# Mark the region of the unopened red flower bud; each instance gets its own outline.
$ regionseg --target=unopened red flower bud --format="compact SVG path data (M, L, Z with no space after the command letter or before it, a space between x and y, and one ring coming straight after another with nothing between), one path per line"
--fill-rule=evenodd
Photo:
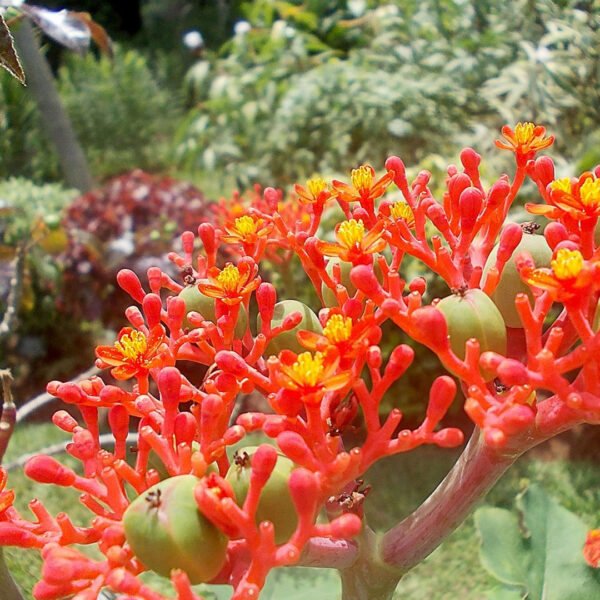
M450 177L448 184L448 190L451 197L457 203L463 191L471 186L471 180L466 174L462 173L458 173L455 175Z
M189 255L193 254L195 237L193 232L189 231L184 231L181 235L182 248L185 254Z
M201 406L201 414L203 420L208 419L208 420L213 419L218 416L221 412L223 408L223 401L218 395L214 394L208 394L203 400ZM207 420L207 426L209 423Z
M350 278L353 285L367 296L373 298L377 301L383 301L384 297L384 293L374 272L372 265L359 265L352 268L350 272Z
M501 428L509 435L513 435L524 430L532 424L534 419L534 414L531 407L525 405L517 404L510 407L500 415Z
M301 435L295 432L288 431L284 431L277 436L277 443L282 452L295 463L303 465L307 465L307 459L312 459L312 453Z
M394 171L394 183L400 188L406 187L407 183L406 177L405 166L403 162L399 157L395 156L391 156L386 160L385 165L386 171Z
M427 417L435 423L437 423L442 419L453 402L456 392L456 384L453 378L446 376L440 376L435 379L430 389L429 400L426 413Z
M380 348L376 346L371 346L367 352L367 364L372 368L377 369L381 366L382 360L382 356Z
M30 478L39 483L53 483L57 485L66 487L71 486L74 482L76 477L74 472L70 469L62 465L57 461L49 456L41 455L36 455L28 460L25 466L25 474Z
M197 424L195 419L191 413L187 412L181 412L175 417L174 424L174 432L177 444L184 443L191 444L195 437L197 430Z
M448 330L446 320L442 312L436 308L431 306L427 306L415 310L411 315L412 320L421 340L422 340L432 347L436 351L441 351L449 349Z
M481 157L474 149L467 147L462 150L460 154L460 160L464 167L467 174L476 173L481 162Z
M210 255L214 253L216 248L216 242L215 229L213 225L209 223L202 223L198 228L198 234L203 244L206 254Z
M510 184L506 178L503 177L494 183L488 193L486 204L487 207L491 209L503 205L510 191Z
M319 488L318 482L314 474L303 468L297 468L291 472L288 484L291 496L299 515L308 514L313 515L318 498Z
M525 385L529 383L529 376L527 367L517 360L511 359L504 359L498 364L497 371L498 375L504 384L509 386L518 385Z
M281 198L281 192L272 187L268 187L264 189L263 195L264 199L270 208L273 212L277 210L278 203Z
M244 359L234 352L230 351L219 351L215 356L215 363L219 369L225 372L233 373L238 378L244 377L248 371L248 366Z
M523 236L523 231L520 225L516 223L510 223L504 227L500 235L497 259L504 263L508 261L512 255L514 251L521 241Z
M119 405L112 406L108 413L108 420L111 430L116 438L126 438L128 433L129 423L129 414L127 410L124 406L119 404Z
M250 480L252 486L259 485L263 487L269 478L275 466L277 459L277 451L273 446L266 444L261 444L256 450L252 456L251 466L252 465Z
M357 514L351 513L346 513L332 520L329 525L332 537L340 539L350 538L359 534L362 528L362 519Z
M58 427L64 431L68 432L72 432L78 425L77 421L65 410L60 410L55 413L52 417L52 422Z
M421 276L417 276L409 284L409 290L412 292L417 292L422 295L426 292L427 282L425 278Z
M394 380L401 376L410 365L414 358L414 350L409 346L405 344L401 344L394 348L389 359L384 372L385 376L394 379Z
M439 447L446 448L453 448L462 444L464 440L464 434L459 428L444 428L434 434L434 441Z
M180 328L186 313L186 304L184 299L178 296L175 296L170 298L168 302L167 309L170 325L173 324Z
M151 328L160 323L161 318L162 302L159 296L153 293L149 293L144 298L142 304L143 311L147 321L148 327Z
M136 274L131 269L121 269L117 275L117 282L121 288L135 300L140 303L144 300L145 294L140 281Z
M294 329L303 319L303 314L299 311L295 311L290 314L283 319L281 326L286 331Z
M175 410L178 406L180 401L181 379L181 375L179 371L176 367L167 367L162 369L158 378L158 386L160 393L161 399L166 410Z
M311 260L317 268L321 269L326 267L324 255L319 251L318 246L319 240L314 237L309 237L304 244L304 248Z
M554 164L551 158L546 156L541 156L534 162L534 174L536 178L544 188L555 179L555 173Z
M480 190L474 187L469 187L462 191L459 198L460 218L461 227L462 231L469 233L474 227L482 205L483 200L483 196Z
M569 234L566 228L562 223L556 222L551 222L545 227L544 232L544 236L550 248L554 251L559 244L564 241L568 240Z
M269 283L264 282L259 285L255 294L260 315L263 323L271 321L277 297L276 291L273 285Z

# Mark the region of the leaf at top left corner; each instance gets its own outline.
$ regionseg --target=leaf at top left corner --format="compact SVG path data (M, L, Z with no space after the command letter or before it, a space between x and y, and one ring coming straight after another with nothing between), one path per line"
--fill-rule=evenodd
M13 38L7 25L1 13L0 15L0 66L7 70L11 75L18 79L21 83L25 85L25 76L15 49Z

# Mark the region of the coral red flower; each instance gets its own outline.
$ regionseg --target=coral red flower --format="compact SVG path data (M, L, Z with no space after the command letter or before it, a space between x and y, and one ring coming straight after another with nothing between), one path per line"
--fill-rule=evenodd
M583 220L591 218L597 218L600 214L600 179L596 179L591 172L585 172L577 179L565 178L553 181L549 184L548 189L551 205L528 204L524 205L531 214L542 214L552 219L559 219L567 215L576 220Z
M377 341L380 336L380 331L372 324L372 320L353 322L352 317L346 317L339 313L334 313L329 316L322 335L309 331L299 331L297 335L301 344L309 350L322 352L331 346L336 346L343 363L345 359L354 358L365 352L369 346Z
M371 261L369 255L382 251L387 245L386 240L382 238L385 224L383 221L379 221L366 234L363 220L351 220L336 224L335 233L337 243L327 242L318 240L316 245L319 252L327 256L338 256L341 260L355 264L363 264Z
M332 194L325 181L320 178L313 178L307 181L306 188L297 184L294 186L294 190L302 204L308 205L315 204L323 204L330 198Z
M201 292L207 296L219 299L231 306L238 304L260 285L261 279L257 276L258 270L258 266L253 262L244 260L239 262L238 267L229 262L222 270L217 267L210 268L207 274L209 279L198 281L198 287Z
M558 250L555 257L551 262L551 268L536 268L526 265L520 268L520 272L522 279L532 286L547 290L555 301L564 301L579 294L593 282L591 266L588 262L584 261L582 254L577 250L570 250L563 248Z
M537 126L529 122L525 122L517 124L514 130L507 126L502 127L502 135L506 141L496 140L495 145L499 148L509 150L515 153L519 165L525 164L528 160L532 159L537 152L548 147L554 143L554 136L545 137L546 129L542 126Z
M220 237L224 241L228 243L241 243L245 245L255 244L258 240L267 236L271 231L274 224L253 214L239 217L225 224L224 228L226 233Z
M7 482L7 474L6 470L2 467L0 467L0 519L6 510L13 504L15 496L13 490L4 490Z
M583 555L585 560L591 567L598 568L600 567L600 529L589 530L583 550Z
M150 369L161 365L162 359L159 347L163 344L165 337L164 329L161 325L157 325L150 330L148 337L143 333L128 327L121 330L117 340L113 346L100 346L96 348L96 354L100 368L114 367L111 371L112 376L119 380L126 380L136 376L146 375Z
M374 182L375 170L369 165L364 165L352 170L350 178L351 180L351 185L340 181L335 180L331 183L339 200L345 202L359 201L366 210L372 209L374 200L382 196L387 188L393 180L394 176L394 171L389 171L378 180Z
M351 377L351 372L347 371L336 373L340 360L338 349L330 347L322 353L318 351L314 354L307 352L296 355L292 352L286 351L281 352L279 358L279 364L275 374L276 382L280 387L300 395L304 403L318 403L325 392L340 389L348 383Z

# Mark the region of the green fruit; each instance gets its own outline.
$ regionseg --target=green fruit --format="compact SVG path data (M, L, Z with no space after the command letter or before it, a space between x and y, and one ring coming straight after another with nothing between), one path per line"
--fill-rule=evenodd
M287 542L295 530L298 522L297 513L289 491L288 481L291 473L295 466L291 460L282 455L278 456L273 472L261 492L255 518L257 526L261 521L271 521L274 525L276 545ZM234 491L237 504L242 507L248 493L251 470L251 458L258 447L248 447L237 451L225 478L231 485Z
M522 239L504 268L499 282L491 297L503 316L506 326L516 328L522 328L522 323L514 303L516 295L520 293L526 293L533 302L533 295L528 285L522 281L514 262L514 257L520 252L526 251L530 253L537 267L550 267L552 252L543 235L524 233ZM484 274L495 264L498 250L497 245L490 254L484 268Z
M292 329L281 333L273 338L267 345L264 355L267 356L280 353L284 348L290 350L298 354L307 351L298 341L296 335L299 330L307 330L315 333L322 334L322 327L316 314L306 305L301 302L294 300L285 300L276 304L275 303L273 317L271 324L272 329L279 326L283 323L285 318L295 312L300 312L302 315L302 319L298 325ZM259 313L257 320L258 331L261 331L262 325L262 320Z
M199 312L206 320L216 323L215 304L215 299L205 295L201 292L196 285L188 285L179 293L179 297L184 300L186 307L186 314L191 311ZM235 338L240 339L244 336L248 323L248 315L244 306L240 304L240 307L234 331ZM182 326L184 328L194 328L185 317Z
M186 572L192 584L196 584L208 581L216 576L225 564L228 539L221 531L202 515L194 498L194 488L199 480L194 475L181 475L164 480L149 489L133 501L124 513L123 522L126 539L134 553L145 566L158 574L168 577L172 569L181 569Z
M500 311L485 292L479 289L471 289L462 294L454 294L443 299L437 304L437 308L441 310L447 321L450 346L454 353L463 360L465 355L465 343L471 338L477 339L480 345L480 352L493 351L505 356L507 343L506 332L506 327ZM483 373L485 379L492 379L491 373Z

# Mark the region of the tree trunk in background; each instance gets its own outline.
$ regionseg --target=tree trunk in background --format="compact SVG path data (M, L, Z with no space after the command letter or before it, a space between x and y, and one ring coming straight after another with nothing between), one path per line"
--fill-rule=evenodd
M2 600L25 600L22 594L14 581L5 565L2 553L2 549L0 547L0 590L2 593Z
M27 86L36 102L41 114L43 126L52 143L56 149L63 174L67 185L77 189L83 193L89 191L94 184L87 163L85 155L77 139L71 122L59 97L54 81L54 77L46 60L40 51L31 23L25 18L13 32L18 54L25 73Z

